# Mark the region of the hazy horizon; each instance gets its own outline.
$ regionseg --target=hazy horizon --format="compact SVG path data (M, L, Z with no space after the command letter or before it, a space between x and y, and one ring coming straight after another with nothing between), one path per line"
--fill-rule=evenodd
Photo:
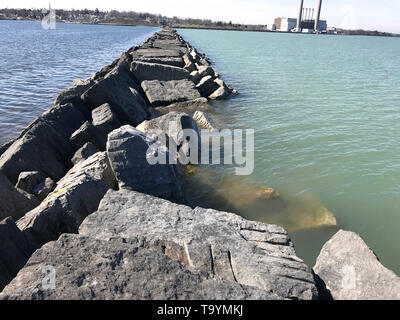
M120 0L115 0L111 2L102 0L97 1L91 0L84 1L72 0L59 0L50 2L53 9L98 9L104 11L114 10L144 12L159 14L170 17L210 19L214 21L221 21L245 24L272 24L275 17L289 17L296 18L298 13L300 1L296 0L212 0L204 0L196 6L194 11L192 5L188 5L187 1L181 0L164 1L160 0L149 0L144 2L130 3ZM328 21L328 26L349 29L376 30L395 33L400 33L400 20L398 16L400 9L400 0L382 0L378 2L369 0L325 0L322 7L321 18ZM49 4L48 0L29 1L25 0L1 0L0 8L16 8L35 9L47 8ZM318 0L304 0L304 6L308 8L316 8Z

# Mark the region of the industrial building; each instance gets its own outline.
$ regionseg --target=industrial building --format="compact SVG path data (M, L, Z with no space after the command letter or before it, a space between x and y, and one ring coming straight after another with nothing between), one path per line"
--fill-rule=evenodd
M276 27L276 31L286 32L290 32L292 29L296 28L297 23L297 19L291 18L276 18L274 22L274 23Z
M327 28L327 20L321 20L320 17L322 5L322 0L319 0L317 10L313 8L303 8L304 0L300 0L300 7L298 17L297 19L293 18L276 18L274 22L276 27L276 31L287 32L295 31L293 32L313 33L326 32ZM313 16L316 12L316 17Z

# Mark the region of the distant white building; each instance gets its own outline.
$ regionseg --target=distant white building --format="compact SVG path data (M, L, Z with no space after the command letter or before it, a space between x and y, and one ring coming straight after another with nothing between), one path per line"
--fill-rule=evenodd
M276 18L275 21L276 31L286 32L290 32L291 30L296 28L297 23L297 19L291 18Z
M266 26L266 30L271 31L276 31L276 25L274 24L267 24Z

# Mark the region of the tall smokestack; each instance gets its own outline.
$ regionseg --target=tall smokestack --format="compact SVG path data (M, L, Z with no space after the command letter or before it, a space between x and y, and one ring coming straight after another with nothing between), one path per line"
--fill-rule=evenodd
M303 4L304 0L301 0L300 2L300 6L299 13L297 21L297 26L296 28L298 32L300 29L301 22L302 18L303 8Z
M318 27L319 23L321 10L322 4L322 0L319 0L319 2L317 12L317 16L315 20L315 24L314 29L316 31L318 31Z

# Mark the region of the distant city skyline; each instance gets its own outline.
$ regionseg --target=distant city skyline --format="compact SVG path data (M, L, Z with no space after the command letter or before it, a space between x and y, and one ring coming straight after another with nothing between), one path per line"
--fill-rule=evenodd
M203 0L194 5L185 0L153 0L128 2L121 0L106 1L102 0L79 0L56 0L50 1L53 9L97 9L105 11L112 10L146 12L173 17L210 19L216 21L222 21L245 24L272 24L275 17L288 17L297 18L300 0ZM328 26L350 29L376 30L396 33L400 33L400 0L382 0L378 1L364 0L324 0L320 19L328 20ZM49 4L48 0L31 1L27 0L0 0L0 8L47 8ZM317 8L317 0L304 0L304 7L311 8Z

